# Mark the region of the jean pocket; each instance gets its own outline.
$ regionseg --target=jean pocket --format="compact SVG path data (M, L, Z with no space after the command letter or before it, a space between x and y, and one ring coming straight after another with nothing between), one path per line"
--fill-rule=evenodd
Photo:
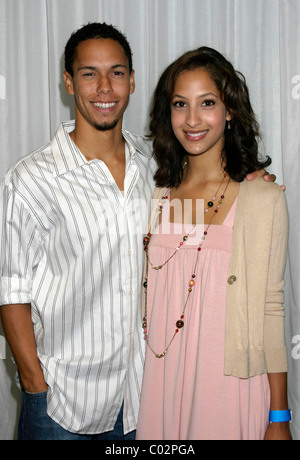
M29 397L33 398L37 398L42 397L46 395L47 395L47 390L40 392L28 392L24 390L24 394Z

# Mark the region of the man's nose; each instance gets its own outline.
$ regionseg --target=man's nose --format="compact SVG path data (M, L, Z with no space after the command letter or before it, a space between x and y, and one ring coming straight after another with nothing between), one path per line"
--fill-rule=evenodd
M103 75L98 78L97 87L97 94L103 93L104 94L111 93L112 91L112 86L109 77Z

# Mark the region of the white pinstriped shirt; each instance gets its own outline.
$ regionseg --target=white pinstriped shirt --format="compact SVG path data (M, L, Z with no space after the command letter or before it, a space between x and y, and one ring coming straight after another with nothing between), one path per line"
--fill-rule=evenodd
M126 169L123 195L117 186L107 166L100 160L87 161L72 141L68 133L74 129L74 121L60 126L52 142L20 160L6 175L1 186L0 221L1 228L0 287L0 305L30 303L38 353L48 387L48 414L67 431L82 433L99 433L113 429L121 405L124 400L124 433L132 431L136 426L144 359L144 343L141 324L141 295L143 260L143 235L147 228L149 207L154 187L153 176L156 166L152 156L151 144L143 138L123 131L126 142Z

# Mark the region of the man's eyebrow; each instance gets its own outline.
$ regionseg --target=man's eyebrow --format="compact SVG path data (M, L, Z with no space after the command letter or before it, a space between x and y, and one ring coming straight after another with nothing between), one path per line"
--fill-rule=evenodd
M77 69L79 70L96 70L96 67L90 66L82 66Z
M97 69L98 68L94 66L90 66L86 65L88 66L80 66L78 69L78 71L85 70L92 70L96 71ZM111 66L111 69L122 68L128 69L128 67L126 65L122 64L113 64L115 65Z
M127 69L128 69L128 66L127 66L123 64L116 64L111 67L113 69L121 67Z

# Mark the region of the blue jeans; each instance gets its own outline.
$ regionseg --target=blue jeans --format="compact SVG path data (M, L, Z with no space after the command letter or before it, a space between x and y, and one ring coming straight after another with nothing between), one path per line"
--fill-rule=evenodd
M45 392L32 394L22 391L22 398L21 411L19 423L18 439L21 440L135 440L135 430L125 436L123 433L123 405L121 409L113 431L103 433L94 435L82 435L69 432L64 429L48 416L47 411L47 391Z

